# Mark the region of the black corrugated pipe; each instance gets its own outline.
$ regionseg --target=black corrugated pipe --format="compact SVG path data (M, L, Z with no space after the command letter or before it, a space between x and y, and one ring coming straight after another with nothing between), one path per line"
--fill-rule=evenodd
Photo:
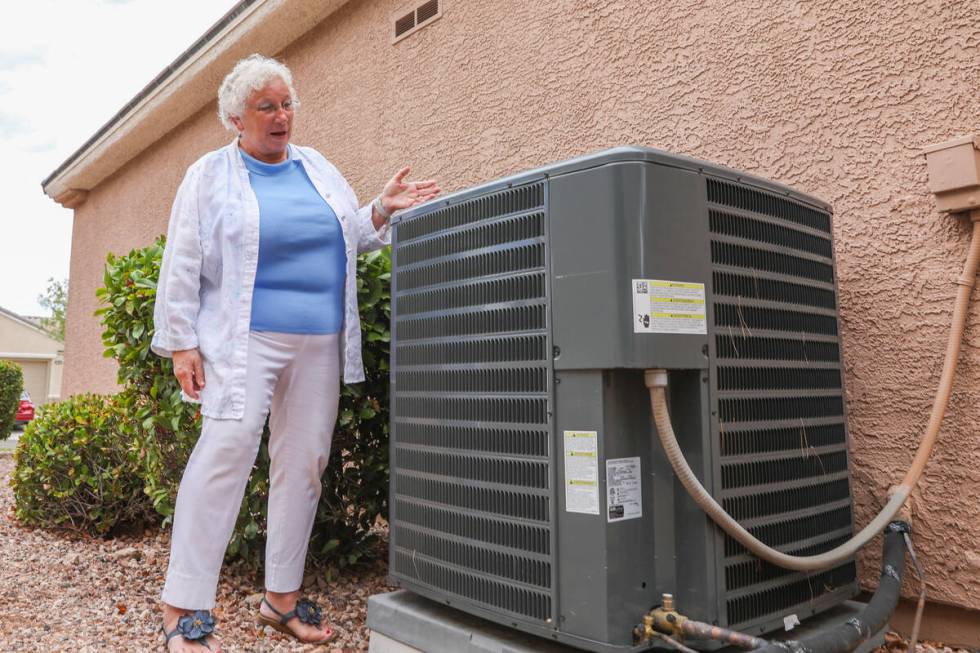
M753 653L834 653L849 653L884 627L896 608L900 595L905 558L905 547L904 534L911 530L907 522L894 521L886 528L883 548L881 577L878 588L862 612L856 617L832 629L816 633L797 641L773 642Z

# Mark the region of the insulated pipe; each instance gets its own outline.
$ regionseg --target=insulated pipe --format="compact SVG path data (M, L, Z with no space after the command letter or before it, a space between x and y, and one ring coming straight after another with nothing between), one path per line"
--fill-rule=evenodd
M910 530L906 522L892 522L885 533L882 557L882 573L878 588L866 606L857 616L838 626L804 637L797 641L773 642L762 648L756 649L753 653L844 653L852 651L884 627L896 608L900 595L905 558L904 534Z
M968 311L970 297L980 259L980 210L973 210L970 215L973 226L970 248L962 274L957 283L959 285L941 378L928 424L912 464L905 477L881 512L855 536L833 550L815 556L792 556L773 549L753 536L739 524L715 501L698 480L684 458L671 425L665 394L667 375L666 370L646 370L645 381L650 393L652 411L660 440L677 477L696 503L726 532L757 556L779 567L800 571L815 571L831 567L850 558L879 533L896 517L919 479L932 452L950 397Z

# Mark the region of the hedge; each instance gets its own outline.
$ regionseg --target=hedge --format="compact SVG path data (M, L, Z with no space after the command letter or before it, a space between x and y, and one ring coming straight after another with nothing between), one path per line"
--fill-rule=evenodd
M8 438L12 432L23 386L23 376L21 367L17 364L9 361L0 360L0 441Z

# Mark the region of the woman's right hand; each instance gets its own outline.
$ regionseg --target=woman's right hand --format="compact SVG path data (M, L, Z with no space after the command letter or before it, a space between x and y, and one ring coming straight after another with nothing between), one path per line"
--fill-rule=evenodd
M184 393L192 399L199 400L199 391L205 387L205 379L202 358L197 348L193 349L174 351L172 357L174 373Z

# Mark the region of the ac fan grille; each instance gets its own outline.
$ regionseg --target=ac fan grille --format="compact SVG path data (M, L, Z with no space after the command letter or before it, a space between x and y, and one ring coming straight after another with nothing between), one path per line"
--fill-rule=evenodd
M829 214L791 199L735 182L707 179L713 302L712 374L716 383L719 499L735 518L746 523L750 532L768 544L806 556L828 551L849 536L852 528L843 389ZM856 572L853 562L814 576L778 569L750 557L742 546L726 535L724 568L727 623L737 630L772 622L803 604L809 605L836 594L852 592Z
M432 211L395 225L393 237L398 274L393 292L393 328L397 343L393 352L392 574L413 584L463 599L477 606L544 622L553 617L551 470L549 458L551 357L548 352L544 201L544 185L539 183L496 193Z

